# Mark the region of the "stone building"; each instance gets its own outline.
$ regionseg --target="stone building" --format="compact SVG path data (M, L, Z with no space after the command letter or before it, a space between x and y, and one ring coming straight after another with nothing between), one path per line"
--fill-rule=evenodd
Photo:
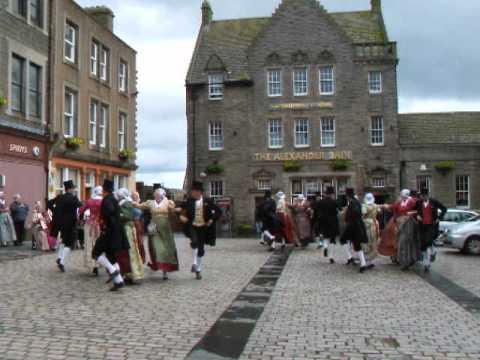
M55 143L51 152L49 183L49 195L53 196L61 190L64 181L71 179L78 185L80 198L88 198L93 187L102 183L105 177L113 178L117 187L128 186L133 189L135 185L136 117L137 76L136 69L136 52L113 33L114 14L107 7L82 8L74 0L52 0L52 11L51 38L52 44L50 58L52 96L50 100L50 106L52 110L52 136Z
M251 222L255 205L266 189L281 190L290 195L300 194L311 195L333 185L340 195L348 185L362 190L375 188L380 198L390 196L400 187L400 157L397 97L397 61L396 44L390 41L384 23L379 0L372 0L371 9L357 12L329 13L315 0L284 0L270 18L262 18L213 21L211 8L207 0L202 5L203 21L187 77L188 157L187 184L195 178L205 178L212 196L233 198L235 223Z
M35 202L46 198L47 186L47 127L50 114L47 104L48 86L48 62L49 34L48 1L32 0L0 0L0 190L6 193L8 202L16 192L22 195L24 201L31 205Z

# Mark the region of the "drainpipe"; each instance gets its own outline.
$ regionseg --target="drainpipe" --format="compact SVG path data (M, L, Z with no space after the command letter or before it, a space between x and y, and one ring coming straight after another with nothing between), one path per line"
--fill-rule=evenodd
M48 201L49 194L50 166L50 161L53 150L55 146L56 138L52 137L53 123L52 119L53 109L53 88L53 70L54 56L53 52L55 44L54 42L55 36L55 20L53 16L53 9L55 5L55 0L50 0L46 3L48 7L47 11L48 17L46 26L48 30L48 46L47 63L46 76L47 80L46 93L46 100L47 108L45 113L46 115L46 121L44 141L45 141L45 153L44 166L46 177L46 204Z

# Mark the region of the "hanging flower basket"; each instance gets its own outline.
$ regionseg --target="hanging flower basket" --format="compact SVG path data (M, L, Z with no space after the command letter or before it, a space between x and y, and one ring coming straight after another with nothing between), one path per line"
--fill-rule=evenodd
M302 166L303 165L299 162L295 160L288 160L283 163L283 168L285 172L296 172L301 170Z
M223 173L224 171L224 167L221 165L217 163L215 163L213 164L206 167L205 172L207 175L218 175Z
M351 164L351 161L347 160L338 159L336 160L332 160L330 166L333 172L334 171L347 171Z
M435 164L434 165L435 170L443 175L445 175L450 172L454 170L456 167L456 163L453 161L442 161Z
M8 103L7 97L6 99L4 96L0 96L0 107L2 106L6 106Z
M82 145L85 143L84 139L83 139L79 137L70 137L65 139L65 144L66 148L73 151L77 151L80 147Z
M126 161L132 158L134 154L132 150L128 149L124 149L119 152L119 159L125 161Z

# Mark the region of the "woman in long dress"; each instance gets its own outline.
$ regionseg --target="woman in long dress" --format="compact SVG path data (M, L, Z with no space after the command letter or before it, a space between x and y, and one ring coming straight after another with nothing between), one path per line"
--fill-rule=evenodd
M297 197L294 202L291 208L292 213L297 237L303 247L306 247L312 240L312 225L311 227L312 210L310 206L310 203L303 194Z
M93 259L92 252L96 242L100 235L100 215L103 190L101 186L94 187L91 198L80 208L80 219L85 218L84 235L84 266L89 272L91 269L94 275L98 276L98 263Z
M125 188L121 188L116 193L116 195L119 200L120 210L120 218L124 227L130 248L129 253L130 272L125 273L125 282L131 285L144 278L144 274L143 263L138 246L138 242L136 238L136 234L134 222L134 211L133 202L130 196L129 190Z
M368 239L368 243L363 245L363 249L368 262L370 262L375 259L378 255L378 245L380 234L379 223L377 217L381 210L379 206L375 204L375 198L373 194L367 193L365 196L364 201L362 205L362 213L364 222L366 229Z
M132 201L134 205L133 213L134 217L134 221L136 233L136 237L139 249L140 254L143 262L145 264L147 259L146 254L144 242L145 228L144 215L144 211L136 207L135 208L135 204L140 202L140 196L138 192L132 192Z
M175 210L175 203L167 198L166 193L164 189L157 189L154 194L154 199L141 204L134 204L138 208L150 211L152 217L149 227L149 246L151 262L149 266L154 271L162 271L164 280L168 280L168 273L178 271L179 269L179 264L174 235L169 220L169 214Z
M47 231L48 229L47 220L42 209L41 202L37 201L34 206L32 214L31 227L32 235L37 249L41 251L49 251L50 247L48 242Z
M10 244L14 243L17 239L13 221L9 213L10 211L6 203L4 196L4 192L0 192L0 244L2 247L6 247Z
M277 210L276 208L277 215L282 224L281 232L274 234L277 242L280 240L282 241L282 248L286 247L285 246L285 241L291 244L299 245L298 240L295 235L293 229L293 223L289 208L286 201L286 196L283 192L279 192L276 194L277 202Z

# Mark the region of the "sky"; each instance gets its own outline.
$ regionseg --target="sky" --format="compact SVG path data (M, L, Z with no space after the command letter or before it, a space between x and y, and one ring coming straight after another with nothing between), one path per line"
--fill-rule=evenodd
M148 184L161 183L170 188L182 188L186 159L185 77L201 21L201 0L76 0L81 6L108 5L115 13L115 33L138 51L137 61L139 98L137 119L139 123L138 142L138 165L137 180ZM478 45L480 0L383 0L383 12L390 40L398 42L399 63L398 84L400 112L480 111L480 49ZM266 16L271 15L282 0L210 0L214 13L214 19ZM321 4L329 11L369 10L370 0L320 0Z

